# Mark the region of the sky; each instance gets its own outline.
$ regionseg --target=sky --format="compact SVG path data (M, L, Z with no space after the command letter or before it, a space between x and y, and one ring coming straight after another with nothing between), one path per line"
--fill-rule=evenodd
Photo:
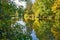
M35 1L35 0L31 0L33 4Z
M26 8L26 1L20 1L20 2L17 0L10 0L12 1L16 4L17 8L21 5L24 7L22 8ZM24 25L26 24L22 21L17 22L23 25ZM33 4L35 1L35 0L31 0Z
M17 0L13 0L15 1L12 0L11 1L15 2L15 3L18 8L21 4L25 9L26 7L26 1L22 1L20 2ZM31 37L32 35L32 40L38 40L35 34L34 30L32 30ZM17 23L19 23L24 26L25 26L25 21L24 23L21 19L21 21L17 21ZM33 4L35 1L35 0L31 0Z
M13 1L16 5L18 8L21 4L23 7L24 8L26 8L26 1L20 1L20 2L17 0L10 0ZM35 0L31 0L33 4L35 1Z
M24 8L26 8L26 2L24 1L20 1L20 2L17 0L10 0L13 1L16 5L18 8L21 4L23 7Z
M22 20L16 22L20 24L24 26L25 26L25 22Z

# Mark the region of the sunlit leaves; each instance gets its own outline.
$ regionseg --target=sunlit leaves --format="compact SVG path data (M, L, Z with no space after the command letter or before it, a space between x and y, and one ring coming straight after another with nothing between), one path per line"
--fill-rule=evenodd
M55 24L56 26L60 24L55 21L53 21L53 19L59 19L59 11L56 13L56 15L54 14L54 11L51 10L51 7L52 7L53 3L55 2L55 0L47 0L47 1L46 0L36 0L36 2L34 3L34 5L32 6L32 9L35 15L35 20L33 24L34 26L33 27L34 28L39 39L40 37L39 35L41 35L41 36L45 34L46 30L48 33L51 33L51 28L53 27L54 24L54 22L56 22L57 24ZM52 8L53 10L55 10L56 6ZM48 38L49 36L46 36ZM42 38L44 38L43 36ZM56 20L59 21L59 20ZM40 39L43 40L43 39ZM49 35L47 34L47 35ZM49 40L51 40L49 39ZM53 8L54 8L54 9ZM58 16L57 16L58 15ZM42 20L42 21L41 21ZM48 30L48 31L47 30ZM39 34L39 35L38 34ZM46 39L47 40L47 39Z
M59 36L56 35L57 36L54 36L56 33L56 31L58 32L57 34L59 35L60 32L58 31L57 30L59 30L60 30L60 26L59 28L60 24L59 21L60 15L59 17L60 13L59 15L60 11L59 13L60 8L59 4L60 6L60 4L59 0L58 1L54 0L36 0L34 4L32 6L32 10L34 14L32 17L34 16L34 22L32 23L32 27L36 32L38 38L42 40L57 40L59 39ZM30 19L29 15L26 15L25 19L27 20L27 18ZM54 27L58 28L56 30L55 32L55 30ZM29 14L29 11L26 13ZM26 21L29 22L31 20ZM53 38L55 37L55 39ZM28 10L28 9L27 8L27 10Z

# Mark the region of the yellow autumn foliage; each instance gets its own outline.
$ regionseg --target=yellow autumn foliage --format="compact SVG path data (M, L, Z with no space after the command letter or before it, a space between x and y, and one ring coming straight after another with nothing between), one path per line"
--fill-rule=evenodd
M60 7L60 0L56 0L52 6L52 11L55 11L53 12L57 11L57 8Z
M51 4L52 2L51 2L52 0L50 0L48 1L48 0L36 0L35 3L32 5L32 8L24 15L25 20L28 20L27 22L31 20L35 21L32 24L33 29L36 31L37 36L39 38L39 40L41 39L41 40L52 40L52 38L51 37L55 37L55 39L54 40L60 40L59 38L60 36L59 36L60 34L59 34L60 32L59 31L60 30L60 22L59 22L60 21L59 18L60 18L60 0L55 0L53 1L53 4ZM29 14L29 12L31 10L33 11L33 16L32 13L30 15L28 15ZM48 36L50 35L51 37ZM55 28L57 28L56 30ZM50 3L49 2L50 1ZM47 3L46 2L47 2ZM46 4L45 4L46 3ZM30 16L31 16L31 17ZM29 20L28 20L29 19ZM59 29L59 30L58 30ZM41 37L42 36L42 37Z

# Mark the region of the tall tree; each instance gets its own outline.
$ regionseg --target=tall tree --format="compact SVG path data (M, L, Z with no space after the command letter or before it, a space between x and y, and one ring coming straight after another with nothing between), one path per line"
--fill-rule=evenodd
M56 21L55 20L55 14L52 10L51 8L53 4L55 1L56 0L36 0L34 4L33 4L31 9L28 11L28 8L27 11L26 13L28 13L24 16L28 15L26 18L27 20L27 18L30 19L30 18L28 14L30 10L32 10L34 14L33 16L34 16L35 21L32 23L28 21L32 21L30 20L26 21L30 23L31 23L33 28L36 32L37 36L39 39L40 40L40 39L43 40L54 40L54 37L52 31L51 33L51 29ZM32 14L32 13L31 12L31 14ZM56 14L57 14L57 13L56 12ZM54 21L53 22L53 20L54 20ZM58 21L59 21L59 20L58 19ZM47 35L47 33L48 33L48 34Z

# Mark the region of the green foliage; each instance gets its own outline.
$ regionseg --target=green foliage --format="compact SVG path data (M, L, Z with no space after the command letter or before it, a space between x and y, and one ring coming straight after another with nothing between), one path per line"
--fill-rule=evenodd
M23 7L19 7L17 11L18 11L19 15L19 18L23 18L24 12L24 11Z
M20 13L24 13L23 12L22 8L18 9L16 7L14 3L12 2L9 3L8 0L0 0L0 40L31 40L31 36L26 34L23 34L22 27L21 29L22 25L18 25L18 24L14 26L11 26L13 23L12 17L17 16L15 15L17 10L20 16ZM16 22L16 21L15 20L15 22ZM23 27L24 27L24 26L23 25Z
M59 7L60 3L59 0L58 1L56 0L36 0L34 4L32 6L32 10L34 14L32 17L31 17L32 19L34 15L34 20L35 19L32 23L30 22L28 22L32 20L33 19L26 21L30 24L31 23L32 25L33 26L29 25L36 31L36 34L39 39L40 40L58 40L59 39L59 35L58 37L57 34L60 35L59 32L60 34L60 32L56 31L59 29L60 29L59 25L60 27L59 17L60 19L59 12L60 14ZM56 30L52 28L56 27L57 29ZM26 13L29 14L29 12L31 9ZM29 15L28 18L29 19L30 19ZM50 7L52 7L53 5L53 8ZM25 19L27 19L26 17ZM54 4L55 4L56 5L54 5ZM58 9L57 10L57 8L58 8ZM28 9L27 8L27 10L28 10ZM53 10L53 11L52 12L52 10ZM55 13L55 11L56 11L56 12ZM51 31L52 30L54 31ZM54 37L55 37L55 38L54 39Z

